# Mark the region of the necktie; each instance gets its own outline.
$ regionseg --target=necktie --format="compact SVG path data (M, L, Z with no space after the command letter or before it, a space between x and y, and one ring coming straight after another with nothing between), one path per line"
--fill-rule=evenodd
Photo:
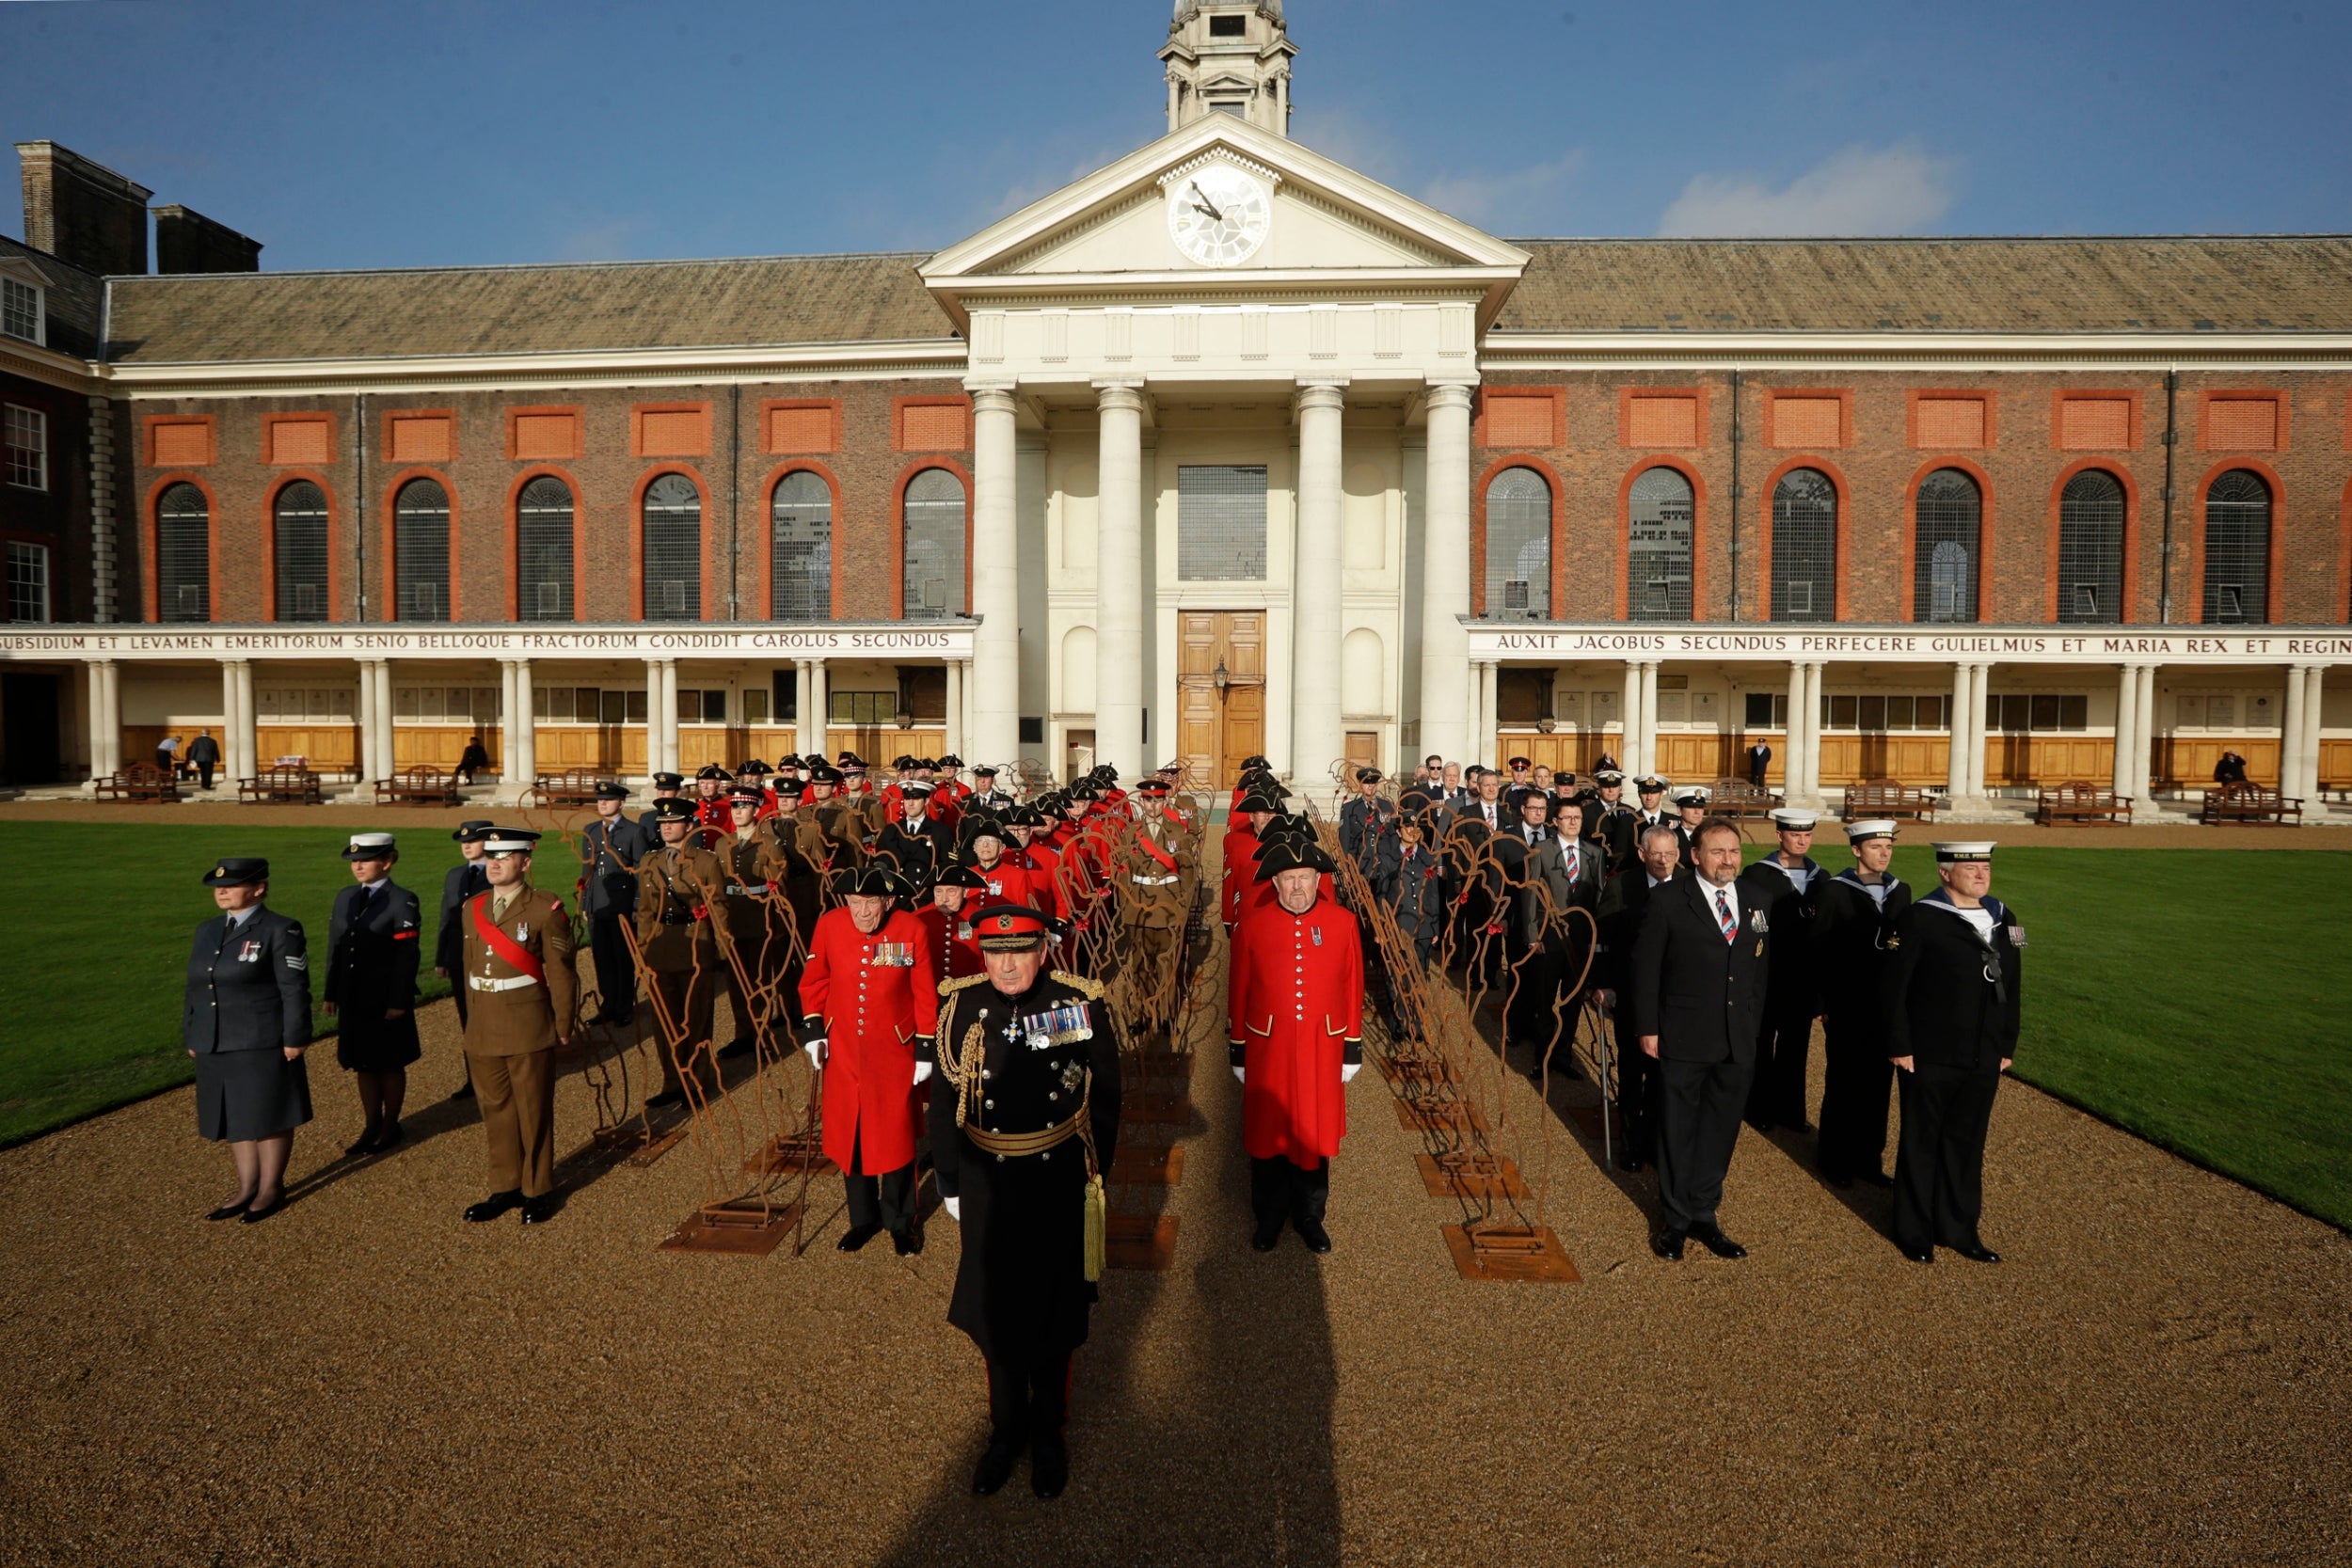
M353 906L351 918L353 926L357 927L363 922L373 895L371 888L362 884L358 890Z
M1719 922L1727 943L1737 940L1737 925L1730 907L1727 893L1719 888L1715 894Z

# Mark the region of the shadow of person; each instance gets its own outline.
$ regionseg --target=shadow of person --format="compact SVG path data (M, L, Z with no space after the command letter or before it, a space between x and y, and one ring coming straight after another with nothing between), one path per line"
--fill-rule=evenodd
M339 1152L320 1166L285 1184L286 1203L296 1203L372 1166L397 1160L433 1138L479 1122L480 1117L475 1101L442 1099L420 1110L405 1112L401 1118L402 1141L389 1150L354 1154Z

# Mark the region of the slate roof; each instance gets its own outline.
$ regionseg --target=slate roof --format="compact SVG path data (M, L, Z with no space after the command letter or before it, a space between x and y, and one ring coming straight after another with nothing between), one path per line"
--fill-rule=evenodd
M103 282L97 276L5 235L0 235L0 255L21 257L34 263L49 281L44 291L46 347L59 353L86 357L94 356L103 299Z

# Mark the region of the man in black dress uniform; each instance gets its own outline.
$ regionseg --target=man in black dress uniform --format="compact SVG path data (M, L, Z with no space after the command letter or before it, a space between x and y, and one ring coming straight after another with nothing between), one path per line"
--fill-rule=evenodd
M355 883L339 891L331 908L328 963L324 996L326 1012L338 1018L338 1064L355 1075L363 1113L363 1132L345 1152L351 1155L388 1151L403 1140L400 1117L405 1099L407 1067L421 1055L415 1008L421 919L418 895L389 879L398 855L394 836L387 832L353 834L343 854Z
M485 818L463 821L451 836L458 845L464 861L445 873L437 932L435 973L442 979L459 975L453 993L462 1036L469 1015L468 989L461 980L464 962L464 924L460 915L466 902L490 887L483 863L483 847L495 824ZM461 1069L468 1074L452 1098L468 1100L475 1095L469 1064L461 1056Z
M1615 876L1630 865L1636 857L1636 837L1641 825L1639 814L1621 799L1625 780L1622 772L1613 768L1600 770L1594 775L1594 795L1580 801L1583 818L1581 831L1584 837L1597 842L1605 849L1604 876Z
M1712 791L1704 786L1689 785L1674 789L1672 800L1677 812L1675 825L1683 847L1684 864L1694 864L1697 831L1708 821L1707 809Z
M1782 1126L1800 1132L1806 1131L1807 1062L1812 1026L1819 1009L1820 984L1811 942L1811 930L1827 876L1809 855L1818 816L1811 811L1788 809L1772 812L1780 847L1744 870L1739 883L1750 906L1764 910L1772 931L1770 974L1756 1066L1746 1106L1746 1119L1761 1132Z
M890 866L908 885L914 900L926 899L935 874L955 860L956 837L954 831L929 811L933 786L919 779L908 778L898 784L905 810L899 821L887 824L877 836L872 858Z
M1893 1184L1883 1169L1893 1068L1888 1058L1880 989L1895 925L1911 902L1911 890L1890 872L1898 827L1891 819L1849 822L1846 831L1856 863L1822 883L1820 906L1813 922L1812 943L1824 1024L1825 1073L1817 1148L1817 1166L1829 1184L1844 1189L1857 1180L1881 1188Z
M1717 1210L1754 1069L1769 970L1769 920L1764 911L1744 903L1737 884L1741 839L1734 823L1714 817L1697 827L1692 873L1656 892L1635 942L1631 1003L1638 1043L1658 1064L1661 1107L1658 1151L1661 1219L1652 1245L1660 1257L1678 1261L1688 1235L1724 1259L1744 1257L1746 1250L1718 1227Z
M1355 774L1359 793L1342 807L1339 829L1343 851L1368 879L1377 873L1380 855L1396 807L1378 792L1383 774L1376 768L1363 768Z
M621 809L628 790L613 780L599 781L596 790L596 818L582 832L580 848L582 863L582 903L589 919L591 949L598 987L599 1009L593 1022L625 1026L632 1022L637 978L621 927L635 912L638 863L654 843L653 830L626 816Z
M1655 1159L1659 1102L1658 1062L1643 1050L1632 1022L1633 957L1637 937L1653 897L1680 873L1680 842L1670 827L1660 822L1642 830L1637 862L1604 884L1597 908L1601 947L1595 963L1602 1005L1612 1010L1617 1058L1619 1110L1624 1140L1614 1152L1618 1168L1634 1173Z
M1103 1177L1115 1158L1120 1101L1118 1037L1099 986L1079 976L1045 970L1049 917L1032 907L1000 906L983 912L976 936L988 972L943 987L930 1105L934 1167L943 1204L962 1227L962 1246L947 1320L973 1338L988 1364L992 1436L973 1479L974 1493L990 1496L1004 1486L1024 1446L1032 1453L1031 1487L1041 1497L1057 1497L1068 1481L1068 1455L1062 1433L1073 1351L1086 1340L1102 1262Z
M1899 1071L1902 1117L1895 1182L1893 1233L1899 1248L1915 1262L1931 1262L1939 1243L1978 1262L2000 1261L1979 1235L1983 1153L2000 1075L2010 1068L2020 1031L2023 927L2015 913L1990 895L1992 842L1935 844L1940 887L1914 903L1896 922L1882 982L1889 1057Z

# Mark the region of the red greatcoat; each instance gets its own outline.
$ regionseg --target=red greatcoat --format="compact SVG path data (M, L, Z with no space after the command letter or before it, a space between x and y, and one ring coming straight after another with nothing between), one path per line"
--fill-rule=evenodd
M1347 1127L1341 1070L1349 1053L1360 1049L1364 969L1356 917L1329 898L1320 898L1304 915L1295 915L1276 905L1251 913L1233 933L1229 994L1229 1040L1240 1048L1244 1076L1243 1142L1254 1159L1286 1158L1305 1168L1335 1154Z
M894 910L872 937L859 932L847 907L828 911L818 920L799 990L803 1016L819 1018L828 1043L823 1095L824 1153L848 1172L855 1151L861 1173L881 1175L914 1161L918 1126L913 1092L917 1037L932 1035L938 1011L938 977L924 925L914 913ZM877 949L894 943L900 962L876 962Z
M1052 893L1039 894L1036 875L1019 864L1008 850L992 867L982 867L973 861L969 867L989 883L988 887L968 891L965 905L966 918L977 921L983 911L995 906L1016 906L1037 908L1042 912L1051 912L1047 907L1052 901Z
M1060 918L1065 915L1057 878L1060 856L1046 845L1041 837L1017 852L1008 848L1006 859L1014 860L1029 873L1032 895L1037 901L1033 906L1051 916Z
M1230 928L1240 921L1248 893L1256 871L1256 858L1261 845L1256 832L1244 816L1240 825L1230 829L1222 840L1221 853L1224 869L1220 906L1222 922Z
M931 959L935 983L944 985L950 980L982 973L985 968L972 932L973 907L968 894L963 909L952 916L937 903L925 905L913 913L923 928L925 946Z

